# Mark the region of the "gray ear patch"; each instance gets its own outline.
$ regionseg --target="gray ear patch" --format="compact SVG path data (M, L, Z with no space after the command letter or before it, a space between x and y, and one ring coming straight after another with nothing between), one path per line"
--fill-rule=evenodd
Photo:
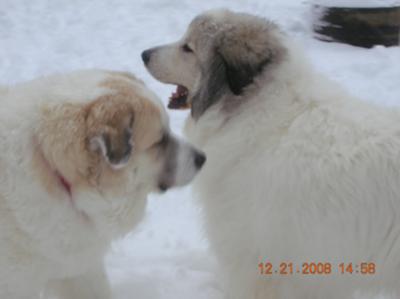
M207 109L218 101L221 96L230 90L235 95L240 95L245 87L252 83L255 77L260 74L265 66L270 62L269 57L257 65L251 65L245 62L242 64L229 63L220 53L216 52L211 60L209 67L202 71L202 79L199 88L192 98L192 107L191 112L194 119L198 119Z
M130 158L132 151L133 145L130 140L131 140L131 131L125 131L122 135L117 138L111 138L109 135L105 134L91 138L89 142L89 147L91 151L99 152L110 166L114 169L120 169L124 167L128 162Z
M267 58L257 65L251 65L247 63L239 64L230 64L227 62L225 62L226 72L226 77L228 85L231 91L236 95L241 95L243 88L251 84L256 76L261 73L263 69L271 60L270 58Z
M202 69L202 79L200 83L199 88L192 98L192 104L191 113L194 119L198 119L208 108L217 102L219 98L223 95L226 90L226 68L224 62L222 58L219 54L215 53L209 64L207 69Z
M200 83L192 98L192 115L194 119L198 119L208 108L223 99L225 107L232 107L236 106L235 101L240 98L240 102L244 101L246 97L234 97L241 95L246 91L246 87L250 86L254 82L256 77L266 72L273 72L275 66L281 63L287 51L281 39L281 33L276 25L260 17L242 13L234 13L227 11L225 15L224 23L219 24L218 31L214 36L212 40L212 46L209 53L209 57L202 70Z
M253 83L255 77L262 73L267 65L279 63L282 53L286 51L280 38L281 33L275 24L263 18L243 13L231 13L227 19L231 20L231 24L225 25L216 41L217 50L223 58L226 69L226 76L228 85L233 94L240 95L245 87Z

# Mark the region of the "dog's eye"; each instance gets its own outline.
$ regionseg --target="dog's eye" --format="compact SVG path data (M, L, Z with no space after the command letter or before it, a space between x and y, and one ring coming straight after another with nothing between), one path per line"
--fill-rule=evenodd
M184 52L188 52L189 53L193 52L193 51L189 46L188 44L184 44L182 47L182 49Z

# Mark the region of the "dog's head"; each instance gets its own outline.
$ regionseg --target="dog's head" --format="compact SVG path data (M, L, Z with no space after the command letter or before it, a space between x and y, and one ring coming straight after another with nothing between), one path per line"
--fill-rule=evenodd
M191 107L192 116L197 119L211 106L219 101L224 95L228 94L232 97L239 96L246 92L258 76L279 63L285 55L285 49L280 39L281 34L278 27L262 18L242 13L234 13L227 10L213 10L205 13L195 18L191 23L185 35L178 41L174 43L149 49L142 53L142 58L149 72L157 79L165 83L173 84L178 86L177 90L171 97L170 108L178 108L186 105Z
M202 167L206 159L204 154L176 136L170 130L166 112L159 100L141 82L130 75L109 73L92 89L98 91L100 95L86 102L78 101L56 102L46 106L42 111L41 121L36 137L37 146L40 150L42 164L42 171L49 173L48 169L62 177L62 184L66 182L77 190L84 188L94 188L103 193L109 193L116 196L134 194L139 187L141 192L164 191L172 187L187 185ZM92 84L87 74L82 80L67 88L79 90L81 86ZM69 80L73 82L74 76Z

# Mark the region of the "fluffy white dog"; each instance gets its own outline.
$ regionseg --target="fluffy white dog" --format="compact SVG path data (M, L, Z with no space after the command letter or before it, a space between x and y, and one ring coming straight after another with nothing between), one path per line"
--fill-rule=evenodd
M359 101L313 70L302 53L274 24L256 16L222 10L205 12L194 19L182 39L174 43L150 49L141 54L150 73L162 82L178 85L178 89L171 97L170 108L192 107L186 126L186 133L192 142L206 152L209 161L194 184L204 211L206 231L222 266L227 298L234 299L274 298L287 299L349 299L356 290L392 290L399 298L400 256L400 117L396 112Z
M46 286L57 298L80 299L106 299L111 297L109 286L103 267L103 258L112 240L130 231L143 216L146 202L146 197L149 192L189 183L205 161L205 155L173 136L168 127L168 120L160 102L142 83L130 74L102 71L83 71L64 75L51 76L2 90L0 105L0 274L0 299L37 299Z

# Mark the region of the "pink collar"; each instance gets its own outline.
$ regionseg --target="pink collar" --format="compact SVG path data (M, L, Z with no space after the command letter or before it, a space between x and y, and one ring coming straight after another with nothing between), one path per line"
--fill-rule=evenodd
M70 197L72 196L72 187L70 182L63 176L57 171L55 171L55 174L60 184L66 192L67 192Z
M39 146L39 153L44 165L47 169L51 173L55 176L58 181L59 185L69 196L70 202L73 208L77 213L81 215L83 220L87 221L91 221L89 217L85 212L78 210L75 206L72 196L72 186L71 182L66 179L58 170L53 170L44 155L42 151Z

